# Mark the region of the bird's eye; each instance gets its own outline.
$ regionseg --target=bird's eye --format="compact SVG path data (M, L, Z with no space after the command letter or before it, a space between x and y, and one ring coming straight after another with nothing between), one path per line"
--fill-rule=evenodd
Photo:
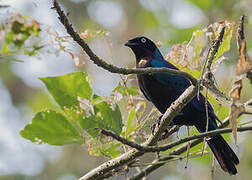
M144 39L143 37L141 40L142 43L145 43L146 41L145 37Z

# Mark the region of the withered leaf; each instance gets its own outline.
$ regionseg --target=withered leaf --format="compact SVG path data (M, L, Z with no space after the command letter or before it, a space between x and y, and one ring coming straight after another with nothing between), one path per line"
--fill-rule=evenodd
M233 103L237 103L240 98L241 91L242 87L242 78L239 78L239 79L235 81L232 88L230 92L230 96L233 100Z
M233 135L235 141L235 145L237 142L237 123L238 125L237 120L239 115L236 110L238 107L233 103L232 102L229 118L229 122L231 126Z
M247 74L247 78L249 79L251 84L252 84L252 62L247 53L246 48L246 44L244 32L244 21L245 17L243 14L240 19L237 30L237 44L239 52L239 57L236 69L236 75Z
M183 67L186 67L188 64L188 57L187 53L186 46L185 44L177 44L172 46L171 56L172 58L175 62Z
M251 70L252 70L252 66L246 51L246 45L245 41L242 41L241 43L240 50L239 55L240 53L240 57L239 57L236 69L236 75L240 75L246 73Z

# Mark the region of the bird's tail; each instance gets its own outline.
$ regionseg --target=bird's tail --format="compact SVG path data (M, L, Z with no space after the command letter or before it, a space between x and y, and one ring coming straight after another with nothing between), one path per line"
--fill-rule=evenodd
M239 163L239 159L221 135L216 135L218 136L213 136L211 139L207 140L207 142L215 157L219 163L221 167L224 171L230 173L228 174L235 175L237 172L237 170L235 166L236 165Z
M221 167L224 171L230 173L228 174L235 175L237 172L237 170L235 166L239 163L239 159L238 158L234 152L221 135L215 135L217 136L212 136L211 138L207 140L207 142L214 155ZM204 123L200 123L196 124L196 127L199 132L205 132L206 130L206 124ZM210 118L208 130L210 131L218 128L216 122L211 119Z

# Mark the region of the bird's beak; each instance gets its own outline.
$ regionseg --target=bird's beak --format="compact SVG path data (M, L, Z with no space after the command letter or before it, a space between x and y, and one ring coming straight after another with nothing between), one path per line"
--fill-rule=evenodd
M123 45L130 47L137 45L137 43L133 42L130 40L128 42Z

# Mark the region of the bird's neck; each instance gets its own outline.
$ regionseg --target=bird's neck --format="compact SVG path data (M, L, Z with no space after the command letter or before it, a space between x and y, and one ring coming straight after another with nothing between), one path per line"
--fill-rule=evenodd
M155 51L154 57L158 59L164 59L161 53L157 47Z

